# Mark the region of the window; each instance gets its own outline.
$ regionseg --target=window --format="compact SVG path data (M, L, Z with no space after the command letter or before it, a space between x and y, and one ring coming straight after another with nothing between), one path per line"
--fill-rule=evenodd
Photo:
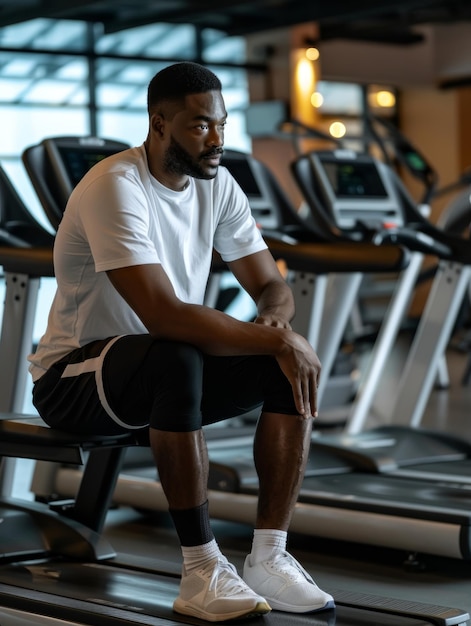
M226 147L249 151L250 141L245 129L245 110L249 101L246 71L243 67L245 56L244 38L231 37L210 28L199 33L192 24L154 24L106 35L100 26L65 20L38 19L0 29L0 113L2 121L2 140L0 144L0 162L25 202L44 226L48 224L21 163L21 154L26 147L48 136L96 134L138 146L145 139L148 124L146 106L148 82L157 71L175 60L196 60L197 50L202 50L202 63L213 64L211 68L221 79L226 106L229 114L226 130Z

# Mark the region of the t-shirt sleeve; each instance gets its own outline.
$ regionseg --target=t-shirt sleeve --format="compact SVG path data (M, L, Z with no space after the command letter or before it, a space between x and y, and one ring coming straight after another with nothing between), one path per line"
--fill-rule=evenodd
M220 212L214 238L214 246L226 263L260 251L267 248L260 231L252 214L247 197L238 184L226 168L220 166L216 183L216 197Z
M93 180L81 194L79 215L84 234L89 243L97 272L141 264L160 263L159 256L154 244L149 237L149 205L142 185L131 176L125 174L107 173Z

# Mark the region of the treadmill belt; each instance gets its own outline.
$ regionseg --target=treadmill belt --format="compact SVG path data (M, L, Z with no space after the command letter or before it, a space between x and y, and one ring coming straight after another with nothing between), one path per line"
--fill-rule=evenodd
M238 492L243 492L247 489L258 489L258 480L254 465L252 444L232 442L229 440L224 443L215 447L209 443L208 448L210 463L208 485L210 489ZM309 455L305 471L305 477L316 476L345 474L353 471L353 467L349 461L325 449L319 448L315 453Z
M381 475L354 473L338 476L306 477L302 486L299 501L305 503L324 501L331 506L335 499L340 508L357 508L361 510L377 510L378 512L422 518L426 517L451 522L471 525L471 490L464 485L453 485L447 482L435 482Z
M450 461L444 461L420 464L416 464L409 466L404 466L393 472L394 475L406 477L420 478L426 480L445 481L455 485L467 485L469 490L471 483L471 459L467 459Z
M66 620L56 620L49 616L28 613L18 609L9 609L5 607L0 607L0 624L3 626L81 626L79 623Z
M179 578L155 573L133 571L111 565L52 562L32 562L28 564L13 564L0 567L0 604L4 607L34 614L42 614L88 626L130 624L160 626L174 626L181 624L207 625L207 622L172 612L172 603L178 592ZM382 612L377 602L374 610L366 610L360 607L349 605L347 593L345 605L339 604L336 609L312 614L293 614L274 611L262 618L245 619L242 623L248 626L358 626L424 626L432 624L459 624L452 619L457 616L452 609L445 620L405 615Z

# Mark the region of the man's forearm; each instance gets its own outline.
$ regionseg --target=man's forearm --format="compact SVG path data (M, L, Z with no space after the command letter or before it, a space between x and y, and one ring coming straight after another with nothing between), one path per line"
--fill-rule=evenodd
M149 330L152 335L159 338L185 342L196 346L204 352L218 356L231 355L258 354L269 354L275 356L282 351L288 339L281 328L263 328L250 322L240 321L220 311L202 305L182 304L169 316L161 317L157 325L149 324Z
M257 302L257 309L259 317L267 316L278 317L289 322L294 317L295 309L293 294L291 290L287 284L281 281L277 281L267 285L261 294Z

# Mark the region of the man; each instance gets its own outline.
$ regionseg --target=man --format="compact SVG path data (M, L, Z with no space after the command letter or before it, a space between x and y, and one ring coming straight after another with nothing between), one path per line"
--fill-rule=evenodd
M333 607L333 598L319 589L305 571L286 550L287 532L307 461L320 364L308 342L290 329L290 320L294 314L293 298L251 216L247 198L225 168L219 166L227 117L218 77L198 64L185 62L166 67L151 80L148 92L149 130L145 144L110 157L92 168L72 193L57 235L54 254L57 289L46 331L35 354L30 356L35 406L48 424L77 433L107 433L149 427L150 441L158 472L182 549L183 567L179 594L173 610L213 622L270 612L271 608L293 612L309 612ZM245 562L242 579L220 551L210 526L207 497L208 459L202 426L241 414L261 406L254 444L254 457L259 479L259 504L252 549ZM255 322L242 322L202 304L214 246L258 307Z

